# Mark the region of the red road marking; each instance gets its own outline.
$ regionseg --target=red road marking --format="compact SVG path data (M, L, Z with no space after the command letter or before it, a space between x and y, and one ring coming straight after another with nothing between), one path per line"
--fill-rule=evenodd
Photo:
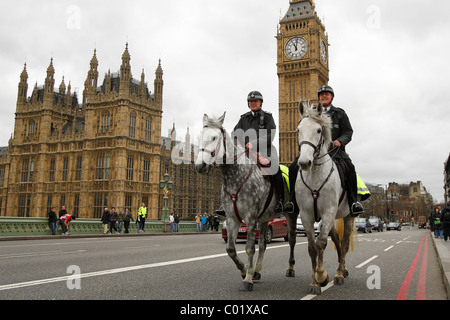
M406 300L411 282L418 262L425 238L427 234L427 232L423 237L416 255L402 285L399 291L397 298L397 300Z
M425 244L420 273L418 286L417 289L416 300L426 300L426 277L427 267L428 247L428 233L426 233L426 237Z

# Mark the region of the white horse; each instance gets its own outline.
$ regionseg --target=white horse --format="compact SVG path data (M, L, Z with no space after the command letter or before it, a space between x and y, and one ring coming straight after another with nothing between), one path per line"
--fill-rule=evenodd
M277 200L273 188L268 180L263 175L256 162L247 156L247 152L236 147L223 127L225 114L218 119L210 118L205 114L203 118L203 129L201 134L200 149L195 162L195 169L202 174L207 174L212 167L219 167L222 171L223 180L222 201L225 210L228 236L227 247L227 252L236 265L243 279L242 291L253 291L253 280L259 280L266 246L266 241L269 221L279 216L274 211ZM246 249L248 257L247 266L237 256L235 245L239 229L243 220L248 226ZM289 240L291 251L287 276L293 276L291 271L295 262L293 256L296 239L296 214L286 215L289 228ZM253 259L255 252L256 232L257 228L259 233L259 250L257 262L255 266Z
M300 150L300 156L298 162L300 173L297 178L295 196L299 206L301 219L305 228L308 241L308 250L312 264L312 282L309 287L309 292L313 294L321 294L321 288L327 285L329 281L328 275L324 268L323 256L329 234L337 249L339 265L334 280L335 284L344 284L344 278L348 276L348 271L345 266L345 256L348 251L354 220L351 216L346 194L342 186L337 167L329 153L329 148L331 144L331 120L329 116L323 114L323 108L321 104L314 108L309 107L300 102L299 109L302 119L298 126L298 134ZM344 219L344 233L341 241L335 226L336 219ZM314 232L314 222L322 220L322 226L317 239Z

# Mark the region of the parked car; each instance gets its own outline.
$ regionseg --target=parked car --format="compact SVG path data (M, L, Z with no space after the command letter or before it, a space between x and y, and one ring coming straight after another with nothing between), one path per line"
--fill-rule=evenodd
M372 233L372 226L368 218L356 218L355 220L357 231L360 231L366 233Z
M306 237L306 232L300 217L297 218L296 233L299 235L305 235ZM318 235L320 232L322 221L320 221L314 223L314 230L316 235Z
M372 227L372 230L378 230L376 231L380 232L384 231L384 223L378 218L370 218L369 221Z
M388 231L391 230L396 230L401 231L402 227L400 223L398 222L391 222L387 225L387 229Z
M285 217L280 217L282 218L277 218L270 221L269 222L268 232L267 237L267 243L271 243L273 239L278 238L284 238L285 241L288 241L288 226L287 221ZM237 239L247 239L247 225L243 220L238 233ZM222 228L222 237L225 242L229 241L228 240L228 235L227 231L226 222L224 222ZM256 235L256 239L259 239L259 233L257 230Z

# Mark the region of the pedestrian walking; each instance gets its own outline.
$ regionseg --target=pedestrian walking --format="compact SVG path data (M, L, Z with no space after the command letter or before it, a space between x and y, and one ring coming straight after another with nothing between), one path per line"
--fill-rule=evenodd
M111 235L113 228L118 234L117 230L118 232L116 225L117 219L118 221L118 216L117 212L116 212L114 207L112 207L111 210L110 230L109 234L110 233Z
M125 229L124 233L126 234L130 233L129 232L130 219L132 221L134 221L134 220L131 213L127 207L125 210L125 212L123 217L124 229Z
M108 209L109 208L105 208L101 219L103 226L103 234L107 234L108 232L108 228L110 224L111 220L111 215Z
M199 213L197 213L195 219L196 224L197 228L197 232L202 232L201 214Z
M206 214L203 214L201 218L202 230L202 232L208 231L206 230L207 226L206 228L207 224L207 219Z
M119 235L122 231L122 229L124 221L123 222L124 214L122 207L119 211L118 215L117 226Z
M56 214L55 209L53 206L49 212L48 211L48 216L49 222L48 220L50 231L51 229L52 235L55 235L57 230L57 221L58 219Z
M177 212L174 216L174 232L178 233L179 232L179 228L180 216Z
M141 205L141 206L138 211L139 221L138 228L139 226L138 233L145 233L145 223L147 212L147 206L146 208L144 201Z
M170 233L174 232L174 227L175 229L174 222L174 214L172 213L170 213L169 217L170 229Z
M443 226L443 235L445 242L450 236L450 202L448 202L446 207L444 207L441 211L441 218Z

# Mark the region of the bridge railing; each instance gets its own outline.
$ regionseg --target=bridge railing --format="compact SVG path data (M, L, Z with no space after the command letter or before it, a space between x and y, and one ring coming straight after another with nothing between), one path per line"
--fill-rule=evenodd
M41 235L51 235L51 231L48 222L48 218L31 218L9 217L0 217L0 236ZM103 234L103 225L99 219L76 219L70 223L69 230L69 234ZM169 225L159 220L147 220L145 224L146 233L160 233L169 231ZM181 221L179 224L179 232L196 232L196 225L194 221ZM131 233L137 233L137 226L135 222L130 222L129 231ZM58 227L57 234L61 235L61 228L58 220ZM122 228L122 233L124 232L124 228Z

